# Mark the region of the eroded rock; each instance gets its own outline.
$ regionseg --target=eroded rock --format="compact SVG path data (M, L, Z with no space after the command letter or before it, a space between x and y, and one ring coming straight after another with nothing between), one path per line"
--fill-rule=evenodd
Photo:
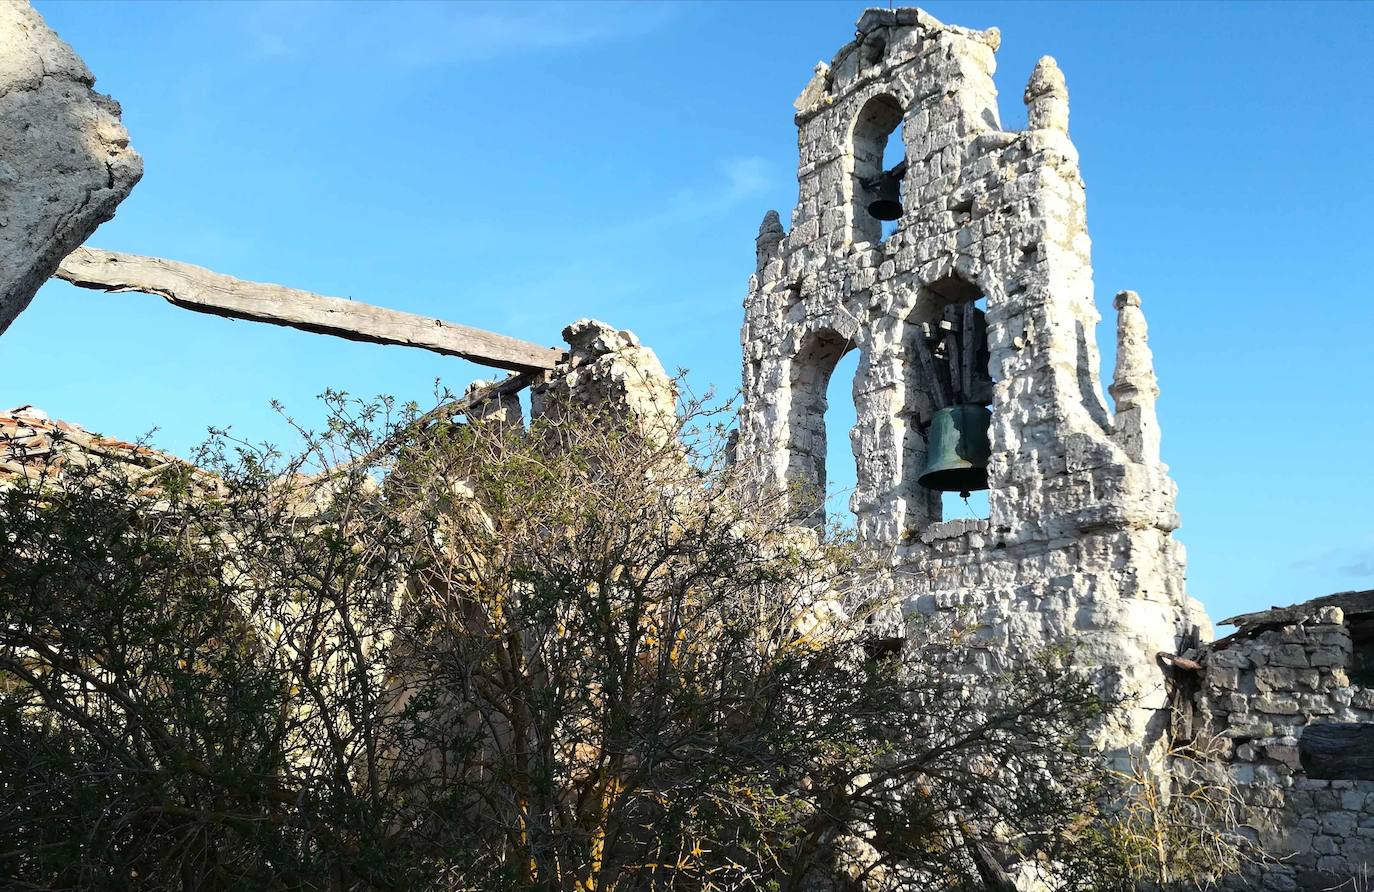
M99 224L109 219L142 175L142 159L130 146L117 101L92 90L96 80L79 56L53 31L27 2L0 1L0 335L27 306L40 286L52 275L61 259L85 241Z

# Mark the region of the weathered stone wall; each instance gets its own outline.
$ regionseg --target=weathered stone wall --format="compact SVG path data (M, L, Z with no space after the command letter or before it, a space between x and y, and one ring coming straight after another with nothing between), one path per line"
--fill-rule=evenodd
M632 332L616 329L599 320L581 319L564 328L562 334L569 347L566 357L533 388L531 396L532 415L562 412L571 407L580 407L635 422L645 434L659 439L676 433L676 388L652 350L644 346Z
M1340 607L1324 607L1306 621L1250 633L1243 632L1218 642L1199 658L1204 667L1194 701L1196 730L1219 738L1226 775L1243 801L1241 816L1267 855L1276 860L1255 866L1244 879L1231 883L1237 889L1261 887L1274 890L1352 888L1351 879L1374 875L1374 780L1327 780L1308 777L1299 754L1303 731L1317 722L1374 722L1374 691L1351 683L1352 640Z
M1154 378L1138 296L1119 295L1115 417L1102 396L1083 184L1068 131L1067 89L1054 60L1041 58L1025 91L1030 129L1002 131L992 75L999 34L945 26L917 9L865 11L856 38L816 72L797 102L799 199L787 234L771 212L761 227L742 331L744 406L737 454L773 485L798 487L799 514L815 516L812 489L825 486L825 412L826 383L840 355L860 351L853 391L858 421L850 433L859 478L851 503L861 538L891 554L892 583L903 588L909 613L970 609L983 622L986 650L970 675L995 670L1009 657L1049 644L1072 643L1082 661L1099 669L1104 688L1137 698L1128 728L1105 733L1104 746L1116 752L1158 736L1165 724L1164 679L1154 653L1173 652L1193 627L1210 628L1200 606L1184 593L1184 552L1175 539L1174 485L1159 460ZM936 405L929 378L920 374L916 343L923 323L939 322L947 304L986 300L986 347L993 387L988 519L942 521L939 495L916 483L926 456L925 433ZM881 170L882 139L900 123L905 151L903 215L887 238L866 211L870 177Z

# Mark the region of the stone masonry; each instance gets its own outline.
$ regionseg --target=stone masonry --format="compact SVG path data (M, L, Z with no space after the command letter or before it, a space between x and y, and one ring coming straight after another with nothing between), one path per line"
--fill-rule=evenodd
M1220 760L1202 765L1235 792L1243 830L1265 855L1227 886L1276 890L1366 888L1374 868L1374 592L1348 593L1232 619L1241 631L1213 644L1202 643L1211 623L1186 590L1173 483L1160 459L1156 382L1140 298L1127 290L1115 296L1117 355L1109 409L1101 391L1083 183L1069 134L1065 78L1049 56L1038 61L1025 90L1028 129L1002 130L992 75L999 34L945 26L917 9L865 11L854 40L816 70L797 102L799 199L788 232L772 211L760 227L742 334L744 403L736 454L772 486L789 489L799 521L819 524L826 473L826 395L831 373L844 353L859 351L852 391L858 421L849 434L859 477L850 503L860 539L888 556L888 578L911 617L967 611L981 623L981 653L967 671L971 682L1044 645L1072 645L1080 662L1095 670L1105 693L1130 697L1127 722L1101 729L1098 745L1119 762L1141 753L1185 785L1200 763L1159 759L1164 748L1202 740ZM991 408L987 519L942 519L940 494L920 486L932 414L955 401ZM887 173L901 179L901 214L890 233L867 210L879 193L886 141L900 131L905 158ZM931 363L943 340L984 363L990 391L965 384L958 401L948 395L954 380Z
M798 516L816 522L825 473L825 430L826 386L839 357L854 349L860 356L852 389L858 422L849 433L859 477L850 503L861 539L887 554L909 616L968 610L981 622L983 649L969 676L995 671L1011 658L1049 645L1072 644L1080 661L1098 671L1104 691L1134 698L1126 726L1102 731L1101 746L1116 757L1159 742L1168 724L1165 678L1155 656L1210 626L1199 604L1184 593L1184 550L1176 540L1175 487L1159 457L1155 378L1138 296L1126 291L1116 296L1118 356L1110 411L1102 393L1083 185L1068 128L1068 97L1064 77L1051 57L1039 60L1024 92L1030 126L1022 132L1002 130L992 74L1000 34L946 26L918 9L867 10L859 20L856 38L816 70L797 102L799 198L786 234L776 213L766 215L757 242L757 270L749 285L742 336L744 401L737 454L774 487L792 487ZM986 361L991 414L988 519L943 520L940 495L917 484L926 456L926 434L943 382L924 362L941 323ZM887 237L867 210L888 137L900 127L904 148L901 218ZM972 315L949 312L973 301Z
M1229 885L1238 889L1309 890L1354 889L1374 873L1374 770L1374 735L1356 738L1354 753L1363 771L1342 771L1313 751L1305 735L1314 727L1362 732L1374 731L1374 677L1374 591L1327 596L1292 608L1278 609L1227 619L1241 630L1200 650L1196 662L1202 668L1178 670L1178 689L1190 693L1181 707L1191 709L1188 732L1213 741L1222 758L1221 775L1237 792L1242 823L1272 861L1259 865Z

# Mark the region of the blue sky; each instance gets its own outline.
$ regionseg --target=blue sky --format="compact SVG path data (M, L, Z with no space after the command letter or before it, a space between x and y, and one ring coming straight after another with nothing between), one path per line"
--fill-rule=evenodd
M590 315L637 331L669 367L686 367L694 388L738 386L738 329L757 225L769 207L787 217L796 196L793 102L815 65L849 39L863 3L561 4L36 3L124 108L124 120L147 165L144 180L90 244L184 260L228 273L420 312L555 345L566 322ZM1003 29L998 74L1004 127L1024 125L1021 91L1038 55L1054 54L1066 73L1086 186L1104 345L1110 363L1110 297L1124 287L1142 293L1163 391L1164 456L1179 483L1192 590L1217 617L1348 588L1374 588L1374 412L1374 304L1370 288L1374 121L1374 4L963 3L931 2L926 8L946 22ZM248 439L285 439L272 398L307 420L319 417L313 397L327 387L425 400L439 377L452 389L491 373L452 359L191 314L144 295L102 295L51 282L0 341L0 403L30 404L108 435L132 438L157 426L159 446L186 453L212 425L230 424ZM843 431L848 381L832 383L833 431ZM845 476L847 437L832 434L832 476Z

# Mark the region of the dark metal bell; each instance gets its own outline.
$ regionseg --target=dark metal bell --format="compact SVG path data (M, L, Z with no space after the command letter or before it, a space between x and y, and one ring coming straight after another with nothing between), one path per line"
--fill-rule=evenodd
M962 404L937 411L932 419L928 435L926 465L917 483L931 490L957 492L966 495L972 491L987 489L987 465L990 454L989 432L991 413L987 407L974 404Z
M878 176L872 183L871 187L874 197L867 207L868 214L879 220L890 221L900 219L903 210L900 199L901 176L893 170Z

